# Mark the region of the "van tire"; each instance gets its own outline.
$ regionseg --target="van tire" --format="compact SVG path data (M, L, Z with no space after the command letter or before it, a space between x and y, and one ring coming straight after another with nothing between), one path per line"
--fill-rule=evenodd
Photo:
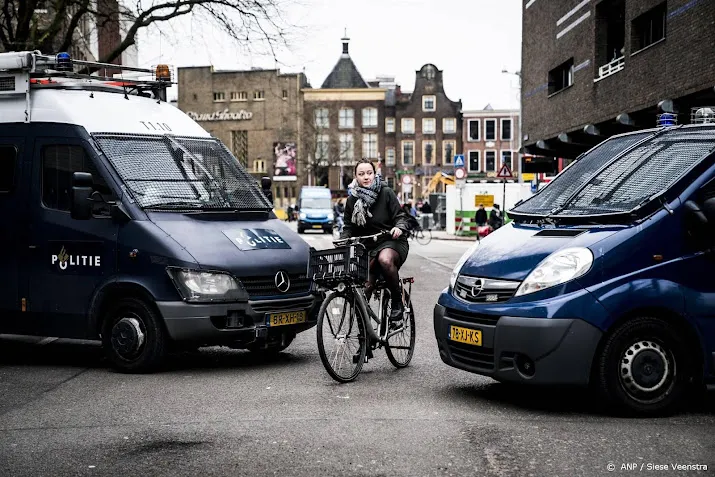
M304 229L299 227L297 229L298 234L302 234L304 233Z
M692 366L686 350L687 346L678 330L664 320L653 317L637 317L627 321L614 330L607 338L601 353L596 359L596 383L608 402L619 411L632 415L656 416L669 414L676 410L688 388L692 370Z
M102 343L106 354L113 367L121 372L130 373L142 373L156 370L165 357L168 347L168 338L160 317L156 311L143 300L131 296L120 300L109 309L102 326Z

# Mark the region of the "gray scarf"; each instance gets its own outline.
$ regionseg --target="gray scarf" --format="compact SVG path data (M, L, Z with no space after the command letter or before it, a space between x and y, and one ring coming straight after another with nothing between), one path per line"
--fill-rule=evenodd
M382 184L382 178L380 174L376 174L373 183L367 188L357 185L350 190L350 195L355 196L357 200L354 205L352 217L352 221L357 225L363 227L367 221L367 217L373 217L369 210L375 202L381 190Z

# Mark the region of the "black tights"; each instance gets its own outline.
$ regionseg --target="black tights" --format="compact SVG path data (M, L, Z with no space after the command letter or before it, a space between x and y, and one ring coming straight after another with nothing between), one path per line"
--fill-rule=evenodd
M378 273L380 271L391 293L393 304L401 302L399 279L399 269L401 261L399 253L393 249L385 248L379 252L377 258L370 261L370 268L367 289L370 294L374 288Z

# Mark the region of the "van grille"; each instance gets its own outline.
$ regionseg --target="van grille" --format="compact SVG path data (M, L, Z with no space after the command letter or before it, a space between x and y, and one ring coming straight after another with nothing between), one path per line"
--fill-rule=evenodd
M11 77L0 77L0 91L15 91L15 77L13 76Z
M468 367L490 370L494 370L494 350L490 348L485 348L456 342L447 340L449 352L453 361Z
M260 297L269 297L291 295L301 293L309 293L310 281L305 274L290 274L290 288L285 294L278 290L275 284L275 275L255 277L250 277L240 278L241 282L251 298Z

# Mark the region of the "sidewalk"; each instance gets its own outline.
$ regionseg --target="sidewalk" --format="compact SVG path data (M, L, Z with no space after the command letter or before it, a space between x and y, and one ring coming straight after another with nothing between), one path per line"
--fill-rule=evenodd
M466 241L473 242L477 240L477 236L458 236L451 234L446 233L448 232L442 231L438 231L432 230L432 238L436 240L445 240L462 241Z

